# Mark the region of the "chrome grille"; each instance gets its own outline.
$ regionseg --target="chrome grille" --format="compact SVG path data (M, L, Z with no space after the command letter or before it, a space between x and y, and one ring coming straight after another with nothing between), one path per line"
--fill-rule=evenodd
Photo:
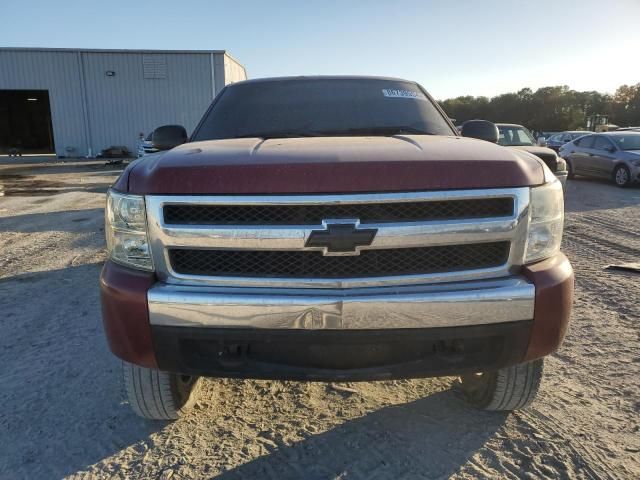
M150 195L146 197L149 237L156 273L161 282L185 285L298 288L354 288L374 286L410 285L439 282L496 278L511 275L514 265L522 264L528 226L529 187L478 190L360 194L222 196L202 196ZM347 256L329 254L321 248L306 242L313 233L327 228L335 223L347 222L357 229L375 229L377 233L370 244L359 246Z
M359 204L321 205L165 205L163 211L165 224L174 225L319 225L326 219L359 219L361 224L428 221L433 220L446 220L480 218L492 218L510 216L513 212L513 198L487 198L483 199L435 201L429 202L375 203Z

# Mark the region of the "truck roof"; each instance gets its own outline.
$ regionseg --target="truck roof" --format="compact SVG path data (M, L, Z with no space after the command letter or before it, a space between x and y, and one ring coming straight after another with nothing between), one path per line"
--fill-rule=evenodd
M245 80L234 83L228 86L242 84L253 83L270 82L293 81L320 80L376 80L399 81L417 84L417 82L410 80L400 78L379 76L353 75L312 75L308 76L303 75L299 76L268 77Z

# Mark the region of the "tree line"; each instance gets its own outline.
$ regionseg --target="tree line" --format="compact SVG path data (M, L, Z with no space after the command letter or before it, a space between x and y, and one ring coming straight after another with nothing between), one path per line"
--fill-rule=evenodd
M469 119L486 119L494 122L515 123L524 125L532 130L543 131L554 131L586 129L586 117L593 115L609 115L609 123L621 126L640 126L640 83L633 85L621 85L613 95L593 91L575 91L566 86L552 86L540 88L535 91L529 88L524 88L515 93L507 93L490 98L482 96L462 96L439 102L445 112L459 124Z

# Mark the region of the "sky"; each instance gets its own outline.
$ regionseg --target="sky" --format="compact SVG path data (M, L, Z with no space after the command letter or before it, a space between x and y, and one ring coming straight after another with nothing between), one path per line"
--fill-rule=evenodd
M478 0L437 1L419 0L313 0L225 1L71 0L0 0L0 46L29 47L226 50L246 67L249 78L290 75L345 74L393 76L418 81L438 100L467 94L492 96L529 87L533 89L551 85L566 85L575 90L594 90L613 93L619 85L640 83L640 0Z

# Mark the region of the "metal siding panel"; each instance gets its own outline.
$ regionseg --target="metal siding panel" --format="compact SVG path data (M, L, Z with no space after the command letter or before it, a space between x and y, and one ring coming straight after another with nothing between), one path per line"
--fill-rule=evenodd
M49 52L0 50L0 89L33 90L48 90L49 95L56 153L60 155L65 155L65 147L75 147L75 155L85 155L87 150L85 141L79 73L75 51L55 51Z
M183 124L190 133L208 107L214 96L225 84L245 78L244 68L232 58L221 51L191 52L151 51L111 51L24 49L0 49L0 89L36 89L49 91L55 145L57 155L66 155L65 147L75 147L74 155L87 155L90 141L93 155L110 145L125 145L135 154L139 132L147 133L162 124ZM166 79L144 79L143 55L157 55L166 57ZM86 88L86 106L82 94L82 74ZM106 77L106 70L117 72L114 77ZM213 73L211 69L212 54L214 63ZM89 123L89 132L84 126Z
M246 79L246 71L244 67L229 55L225 53L225 54L220 56L224 56L224 83L225 85L241 81Z
M95 153L112 145L125 145L135 154L139 132L147 133L164 124L182 124L190 132L194 129L202 114L212 100L210 62L209 54L178 54L166 53L166 79L144 79L143 53L83 52L87 90L90 130ZM115 76L107 77L105 71L115 71Z
M224 65L224 54L215 54L213 59L214 63L214 83L216 94L220 92L224 88L225 84L225 77L226 77Z

